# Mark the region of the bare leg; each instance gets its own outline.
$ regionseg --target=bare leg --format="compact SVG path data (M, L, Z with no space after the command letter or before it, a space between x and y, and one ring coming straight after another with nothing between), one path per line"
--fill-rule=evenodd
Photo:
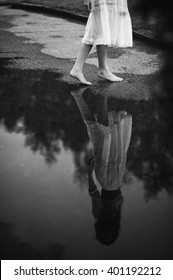
M84 76L82 70L83 72L83 67L86 59L92 47L92 45L89 45L82 43L81 44L77 58L75 63L70 73L71 76L77 79L83 84L87 85L91 85L91 83L86 80Z
M118 82L123 80L123 78L118 77L109 71L107 64L107 46L105 45L97 45L97 53L99 66L98 75L100 77L108 80L112 82Z

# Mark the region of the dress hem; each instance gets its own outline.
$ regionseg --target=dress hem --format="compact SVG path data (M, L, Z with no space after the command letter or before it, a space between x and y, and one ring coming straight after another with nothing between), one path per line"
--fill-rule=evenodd
M120 47L122 48L133 47L133 43L130 42L128 43L123 44L119 43L107 43L103 40L88 40L84 38L82 39L82 43L89 45L95 46L100 45L104 45L110 47Z

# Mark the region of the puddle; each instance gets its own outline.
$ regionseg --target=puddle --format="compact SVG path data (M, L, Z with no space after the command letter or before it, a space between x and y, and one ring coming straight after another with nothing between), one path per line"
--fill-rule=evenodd
M1 165L0 176L1 180L0 195L1 200L0 227L3 257L15 259L33 258L34 253L38 258L73 259L172 259L172 240L173 228L172 224L173 216L173 207L172 186L173 178L172 169L173 165L172 134L172 121L168 110L161 107L155 100L145 101L127 100L113 96L106 95L108 85L105 83L99 91L97 87L89 88L77 87L72 90L67 83L61 81L57 74L49 71L43 71L8 69L1 69L0 89L0 151ZM113 110L116 114L122 109L132 116L132 127L129 146L127 146L127 158L124 162L125 166L121 188L123 199L119 221L118 235L112 244L108 246L99 241L96 232L96 221L92 213L92 205L88 190L88 167L85 160L92 154L86 123L86 115L100 122L105 120L105 115ZM128 136L127 129L123 135ZM113 186L117 177L114 177ZM8 62L4 60L4 66ZM106 123L102 124L107 127Z

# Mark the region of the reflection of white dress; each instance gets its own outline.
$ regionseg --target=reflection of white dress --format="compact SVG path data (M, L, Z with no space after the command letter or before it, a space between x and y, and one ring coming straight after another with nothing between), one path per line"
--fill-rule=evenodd
M92 153L94 158L94 162L93 179L95 184L98 188L110 191L119 189L122 185L123 175L124 175L127 153L129 146L131 138L132 128L132 116L125 111L121 111L117 112L113 111L108 113L108 127L98 122L97 115L93 115L84 98L83 93L81 88L79 88L79 95L77 91L71 92L77 104L81 114L84 122L86 125L89 138L92 145ZM103 99L104 104L105 106L105 102Z
M132 47L132 27L131 20L127 5L127 0L85 0L84 3L86 4L91 2L91 12L88 19L85 31L85 34L82 42L86 44L97 45L104 45L122 47Z
M115 112L111 112L108 114L109 124L107 127L97 122L91 121L85 121L87 128L89 137L93 145L94 159L94 167L93 178L95 183L97 187L100 187L106 190L114 190L118 189L122 186L122 182L125 169L126 159L131 137L132 127L132 116L127 114L126 114L121 117L122 111L120 111L116 114Z

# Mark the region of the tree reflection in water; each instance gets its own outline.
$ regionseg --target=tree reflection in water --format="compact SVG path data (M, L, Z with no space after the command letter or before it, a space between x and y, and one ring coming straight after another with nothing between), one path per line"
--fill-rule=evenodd
M44 157L48 164L53 164L56 160L57 156L60 152L60 139L63 143L64 147L72 150L77 154L83 149L88 139L81 119L78 113L75 109L75 103L69 92L68 88L66 84L56 82L57 74L46 71L29 71L11 70L8 74L5 72L1 80L0 105L0 122L4 125L8 132L22 133L26 136L25 145L30 147L33 152L40 152Z

